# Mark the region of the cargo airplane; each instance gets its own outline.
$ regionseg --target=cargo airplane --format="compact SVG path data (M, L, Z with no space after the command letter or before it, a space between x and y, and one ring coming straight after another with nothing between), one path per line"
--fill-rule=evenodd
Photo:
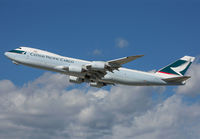
M72 58L67 57L56 54L42 50L33 48L25 47L19 47L19 48L6 52L5 51L5 56L9 58L14 64L19 64L42 69L58 72L64 74L69 75L69 81L75 83L79 83L86 82L90 84L90 86L97 87L99 88L108 85L113 85L118 84L138 86L149 86L172 85L184 85L186 80L191 76L184 76L184 75L195 58L190 56L185 56L181 58L173 63L153 73L124 68L123 69L122 65L138 58L142 57L143 55L130 56L112 60L108 61L88 61Z

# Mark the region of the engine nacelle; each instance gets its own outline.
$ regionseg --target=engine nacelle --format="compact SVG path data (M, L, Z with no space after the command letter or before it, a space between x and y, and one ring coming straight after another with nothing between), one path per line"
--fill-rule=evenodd
M104 86L105 86L105 84L100 82L90 82L90 84L89 82L90 86L100 88Z
M70 82L79 84L83 82L83 79L75 76L69 76L69 80Z
M100 61L93 61L91 64L91 69L96 70L104 70L106 66L106 62Z
M69 70L68 68L69 72L78 73L82 73L83 72L83 68L80 66L75 66L71 65L70 67L69 65Z

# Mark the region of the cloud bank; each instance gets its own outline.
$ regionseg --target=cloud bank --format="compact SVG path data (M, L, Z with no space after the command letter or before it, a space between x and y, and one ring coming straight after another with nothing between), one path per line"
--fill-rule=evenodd
M35 139L56 138L60 139L67 138L105 138L121 139L126 138L147 139L158 139L162 138L167 139L174 139L181 138L185 139L189 138L193 139L200 138L200 104L198 100L189 104L183 100L183 94L199 94L198 82L200 81L200 77L198 72L200 68L199 64L194 64L189 73L189 74L193 76L186 86L178 87L177 92L165 99L161 100L152 98L152 95L156 93L168 93L161 87L142 87L112 86L109 90L103 89L97 89L85 86L76 89L73 84L69 83L67 76L47 72L35 80L27 83L21 87L17 86L9 80L0 80L0 138L10 139L13 138L31 138Z
M178 87L177 89L177 93L189 95L191 95L195 96L200 94L200 84L199 86L200 78L200 64L192 64L191 67L192 70L189 70L188 72L188 76L189 74L192 78L189 79L186 85Z

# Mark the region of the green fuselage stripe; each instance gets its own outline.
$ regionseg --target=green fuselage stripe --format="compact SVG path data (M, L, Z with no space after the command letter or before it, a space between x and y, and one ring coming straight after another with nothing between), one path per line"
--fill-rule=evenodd
M14 50L13 50L9 51L9 52L21 54L26 51Z

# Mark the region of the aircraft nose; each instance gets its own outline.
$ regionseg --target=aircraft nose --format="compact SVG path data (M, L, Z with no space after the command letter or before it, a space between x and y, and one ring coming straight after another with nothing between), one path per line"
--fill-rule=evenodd
M8 52L5 52L4 54L7 58L8 56Z
M5 52L4 54L7 58L12 59L14 58L14 55L9 52Z

